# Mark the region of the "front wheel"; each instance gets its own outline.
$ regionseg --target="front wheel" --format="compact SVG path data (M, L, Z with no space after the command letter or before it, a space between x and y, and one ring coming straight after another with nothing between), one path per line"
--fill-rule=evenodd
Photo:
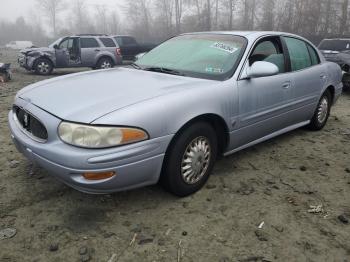
M165 157L163 172L161 178L161 182L166 189L175 195L182 197L192 194L201 189L208 179L213 168L217 155L217 138L214 129L207 122L198 122L193 124L181 133L171 145Z
M308 126L309 129L316 131L323 129L323 128L326 124L330 114L331 105L332 101L332 96L329 90L326 90L322 96L319 102L313 117L311 120L310 124Z
M53 66L50 60L49 60L45 58L39 58L36 62L34 68L35 72L40 75L49 75L51 74L53 70Z
M114 65L114 64L111 58L105 57L101 57L103 58L100 58L96 65L96 69L108 69L113 67Z

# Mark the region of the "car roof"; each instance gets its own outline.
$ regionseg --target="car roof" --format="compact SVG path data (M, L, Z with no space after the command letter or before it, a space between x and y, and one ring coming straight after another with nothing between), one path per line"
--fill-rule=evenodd
M275 36L282 35L292 36L296 37L301 38L300 36L293 34L284 32L272 31L208 31L206 32L200 32L190 33L186 33L183 35L190 34L225 34L238 36L258 38L259 37L267 35L277 35Z
M129 35L114 35L111 37L130 37L135 38L133 36Z
M326 40L338 40L343 41L341 40L345 41L349 41L350 39L350 38L325 38L327 39L324 39L321 41Z
M181 35L201 34L222 34L245 37L249 42L253 42L258 39L265 36L287 36L300 39L306 42L315 47L315 45L309 40L301 36L285 32L273 31L208 31L206 32L185 33Z

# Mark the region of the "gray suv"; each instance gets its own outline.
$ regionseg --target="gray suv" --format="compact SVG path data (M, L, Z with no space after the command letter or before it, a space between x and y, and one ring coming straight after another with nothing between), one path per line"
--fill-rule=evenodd
M117 43L113 38L106 35L75 35L77 36L72 36L60 38L48 47L34 48L25 49L21 50L18 60L19 64L26 69L41 75L47 75L51 74L54 68L90 67L94 69L106 69L122 63L121 51Z

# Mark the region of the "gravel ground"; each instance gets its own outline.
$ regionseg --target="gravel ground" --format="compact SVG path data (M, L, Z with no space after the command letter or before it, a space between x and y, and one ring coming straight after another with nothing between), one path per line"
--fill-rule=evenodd
M303 128L219 160L206 187L195 195L181 199L170 195L157 186L149 187L133 191L101 196L89 195L76 191L55 180L48 172L39 168L32 170L29 162L18 153L11 142L7 122L7 115L16 92L25 85L45 79L15 67L16 52L0 50L0 62L14 62L14 80L0 86L0 237L2 230L9 228L17 230L15 235L0 241L0 261L182 261L343 261L350 261L350 215L350 94L344 94L334 108L327 127L322 132L309 132ZM71 73L75 70L59 70L53 76ZM315 205L314 213L307 212Z

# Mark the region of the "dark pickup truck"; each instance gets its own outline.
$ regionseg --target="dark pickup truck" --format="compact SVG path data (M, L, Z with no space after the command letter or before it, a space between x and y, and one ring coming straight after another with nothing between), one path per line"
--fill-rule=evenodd
M140 44L136 41L134 37L121 35L116 35L112 37L117 41L117 42L121 50L121 55L122 53L123 60L135 60L135 56L141 53L144 53L149 51L158 45L152 44Z

